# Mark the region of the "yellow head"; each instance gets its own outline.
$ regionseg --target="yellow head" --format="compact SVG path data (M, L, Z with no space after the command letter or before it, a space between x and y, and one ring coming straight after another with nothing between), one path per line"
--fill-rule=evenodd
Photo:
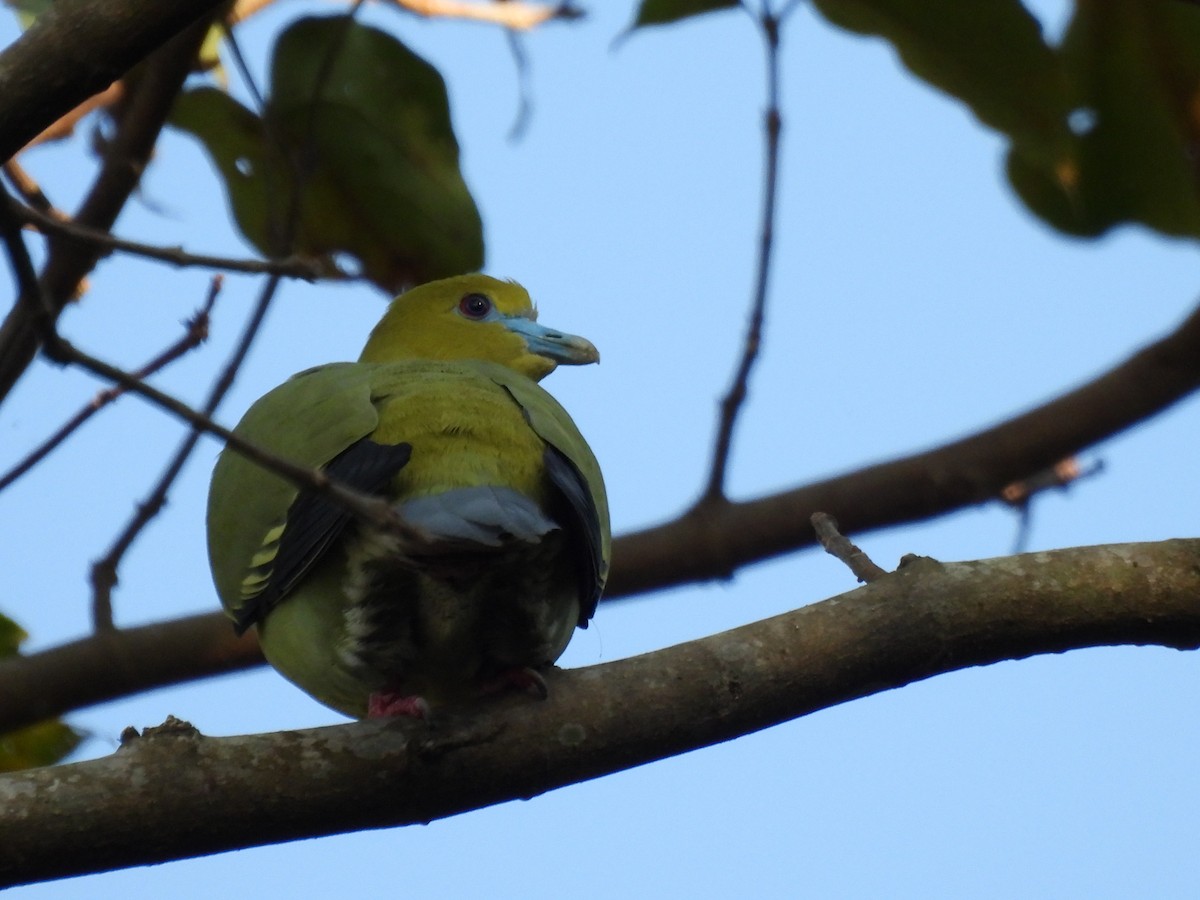
M584 364L599 361L597 349L586 339L540 326L536 321L536 312L526 290L516 282L502 281L479 273L449 278L424 284L397 297L373 330L359 359L363 362L388 362L412 359L453 360L482 360L502 364L536 381L553 371L557 364Z

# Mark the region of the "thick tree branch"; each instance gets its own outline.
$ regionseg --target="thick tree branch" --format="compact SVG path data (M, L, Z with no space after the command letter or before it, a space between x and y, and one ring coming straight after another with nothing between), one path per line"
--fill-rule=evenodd
M222 4L222 0L193 0L177 3L163 3L158 0L74 0L52 4L23 35L0 54L0 119L5 125L0 134L0 161L9 159L47 127L88 98L103 90L162 44L194 22L212 15Z
M924 519L995 498L1006 485L1158 413L1200 385L1200 309L1169 336L1149 346L1098 379L1020 417L950 445L760 499L696 509L671 523L620 537L614 542L614 564L605 598L610 601L667 585L726 576L744 565L815 543L810 517L817 510L833 513L847 534ZM118 676L105 671L107 644L85 639L71 644L88 663L69 668L69 676L49 677L65 660L64 647L0 663L0 733L42 718L182 680L206 677L262 662L252 644L235 653L209 653L211 636L230 626L222 614L216 613L127 631L126 669ZM187 622L198 631L194 649L182 640L168 682L152 653L139 672L135 652L149 652L157 628L185 627ZM236 646L230 632L225 645Z
M833 515L847 535L925 519L996 499L1004 487L1125 430L1161 412L1200 387L1200 312L1198 308L1170 335L1146 347L1100 377L1018 417L942 447L751 501L701 503L680 517L662 525L622 536L614 545L613 568L606 596L611 598L730 575L741 566L814 544L815 537L808 520L818 510Z
M60 715L65 709L78 708L146 690L150 685L165 686L194 679L198 666L210 673L233 671L263 662L254 634L237 638L228 619L221 615L202 614L147 626L99 632L86 638L28 656L8 657L0 662L0 723L0 733L13 729L7 723L30 723Z
M712 637L622 661L552 675L548 702L510 696L426 723L376 720L311 730L232 738L207 738L180 724L128 737L118 752L104 759L16 774L0 779L0 884L18 884L324 834L416 823L546 791L740 736L823 708L960 668L1081 647L1114 644L1160 644L1183 649L1200 646L1200 539L1113 545L957 564L918 559L891 575L839 597Z

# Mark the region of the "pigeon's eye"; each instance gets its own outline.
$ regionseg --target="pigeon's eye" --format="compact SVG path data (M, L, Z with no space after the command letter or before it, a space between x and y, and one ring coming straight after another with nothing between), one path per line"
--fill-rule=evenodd
M492 301L486 296L479 293L473 293L465 296L460 300L459 311L465 316L471 319L481 319L487 316L492 310Z

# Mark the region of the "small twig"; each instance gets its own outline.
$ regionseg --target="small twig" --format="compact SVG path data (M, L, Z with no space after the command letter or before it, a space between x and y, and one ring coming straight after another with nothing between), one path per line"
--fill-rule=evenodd
M728 392L722 401L710 475L701 503L723 500L728 461L736 420L747 395L748 378L759 353L762 337L772 255L777 199L780 139L782 124L780 105L780 74L779 51L781 21L764 8L758 21L764 40L766 54L768 104L764 115L766 153L756 281L747 331L740 362Z
M331 478L320 470L296 464L265 450L215 422L211 418L138 379L130 373L86 353L52 331L44 337L46 354L59 363L78 365L100 377L118 384L195 427L222 439L229 448L261 466L277 474L303 491L315 492L346 509L356 516L394 534L416 547L428 543L426 533L402 521L388 502L354 490Z
M44 213L36 209L14 203L14 212L23 221L39 231L113 251L120 251L168 263L177 267L198 267L253 274L275 274L312 281L324 277L349 278L343 273L329 270L328 266L319 261L295 256L280 259L262 260L241 259L185 252L182 247L164 247L136 242L116 237L109 232L91 228Z
M780 10L777 17L781 22L786 20L805 0L788 0Z
M878 566L858 547L840 533L836 520L829 514L822 512L815 512L810 518L818 539L825 550L848 566L859 582L869 583L887 575L887 571Z
M517 142L524 136L532 116L532 94L529 59L523 45L521 37L516 30L510 29L506 33L508 46L513 59L517 77L518 97L518 105L516 114L508 135L510 141Z
M274 193L275 179L266 179L267 243L274 255L283 255L292 250L300 223L304 190L313 165L304 162L313 158L312 143L315 130L316 102L333 70L338 54L364 0L354 0L343 18L343 29L329 45L315 76L303 134L307 145L302 153L296 152L292 143L284 140L277 130L274 117L270 115L267 102L252 73L229 21L224 25L225 36L238 71L255 101L266 137L289 166L292 179L285 209L278 201ZM281 207L284 211L282 218L276 217Z
M67 214L54 206L33 177L14 159L10 159L3 164L3 171L17 192L25 203L44 213L49 215L60 221L67 220Z
M193 429L155 488L147 499L138 505L135 515L102 559L93 564L91 574L93 589L93 627L95 631L111 631L114 626L111 593L118 580L117 570L121 559L137 535L165 504L167 492L197 442L200 432ZM177 344L162 354L149 366L134 375L143 380L153 371L205 340L208 336L211 311L222 287L223 277L218 274L211 279L209 292L203 307L188 323L188 332ZM111 399L126 391L116 386L99 395L109 394ZM91 407L84 412L89 415L99 407Z
M114 82L106 89L88 98L45 128L42 132L29 141L20 152L24 152L40 144L61 140L71 136L80 120L93 111L119 103L125 95L126 85L122 79Z
M1071 456L1026 478L1006 485L1000 492L1000 499L1008 505L1015 507L1025 506L1036 494L1052 489L1064 489L1077 481L1095 476L1104 470L1103 460L1098 460L1085 467L1080 465L1076 457Z
M223 32L236 69L243 81L260 116L266 116L266 101L242 51L239 43L232 29L235 19L230 18L225 20L222 25Z
M541 5L510 0L502 3L468 3L455 0L389 0L394 6L424 17L454 18L491 23L518 30L529 30L551 20L571 20L581 18L584 14L582 10L568 2L551 5ZM227 18L229 26L239 24L271 5L276 0L237 0Z
M569 20L581 18L584 12L568 2L551 5L542 5L511 0L500 3L470 3L459 0L390 0L394 5L417 15L430 18L436 17L461 19L491 23L515 30L530 30L552 20Z
M11 198L5 186L0 181L0 230L17 284L18 292L18 304L25 304L32 316L46 315L44 295L23 237L20 222L13 213Z
M43 460L66 439L94 415L126 392L125 388L118 386L104 389L53 434L9 471L0 477L0 492L6 488ZM137 379L145 379L201 344L208 337L209 314L216 296L215 289L210 294L205 306L186 322L186 333L173 345L132 373Z
M1086 467L1081 467L1076 457L1071 456L1026 478L1006 485L1000 492L1000 499L1018 512L1018 527L1012 550L1013 554L1023 553L1027 549L1032 527L1032 501L1038 494L1054 488L1065 489L1075 482L1098 474L1104 470L1104 461L1098 460Z

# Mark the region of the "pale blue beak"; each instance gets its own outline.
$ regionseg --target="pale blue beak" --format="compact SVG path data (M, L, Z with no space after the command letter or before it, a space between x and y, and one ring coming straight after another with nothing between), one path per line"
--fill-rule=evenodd
M564 365L580 365L599 362L600 356L595 346L585 338L547 328L530 318L519 316L503 316L500 321L509 330L522 336L530 352L547 358Z

